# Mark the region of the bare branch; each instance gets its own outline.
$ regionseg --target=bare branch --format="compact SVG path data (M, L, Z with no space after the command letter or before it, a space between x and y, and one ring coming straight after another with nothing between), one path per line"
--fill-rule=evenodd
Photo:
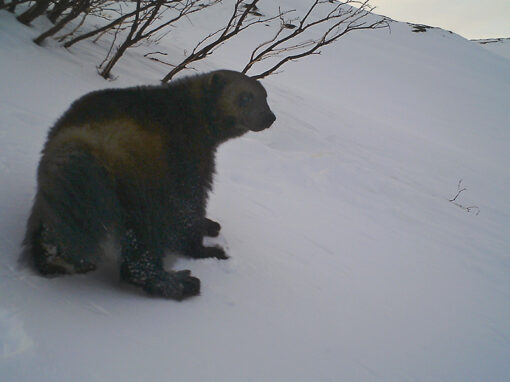
M137 11L134 15L134 19L131 23L130 31L122 43L117 48L116 52L104 68L101 74L104 78L108 78L113 67L128 48L135 46L141 41L149 38L156 33L173 24L182 18L216 4L221 0L156 0L150 2L151 6L142 12L141 0L137 0ZM162 13L170 8L177 13L174 17L156 26L156 20L160 19Z
M335 3L324 0L315 0L301 18L287 19L280 9L280 26L271 40L261 44L253 50L249 61L241 72L246 73L256 64L267 59L284 56L281 60L265 71L252 77L259 79L273 74L287 62L296 60L306 56L320 54L320 48L329 45L348 33L356 30L369 29L379 29L387 26L388 20L384 17L380 17L371 22L365 20L374 8L368 5L368 0L360 1L349 0L341 3ZM307 32L317 28L324 29L319 37L305 37L311 35ZM325 16L314 18L319 9L330 7ZM285 34L290 26L292 31ZM295 54L289 54L296 51L300 52ZM355 8L350 4L359 6ZM293 24L298 21L297 25Z
M156 51L158 52L151 52L144 54L144 58L145 57L153 61L164 64L165 65L175 67L175 65L169 63L161 60L156 57L151 57L151 55L160 54L165 56L169 55L167 53Z
M456 200L460 195L463 192L467 190L467 188L461 188L461 185L463 180L461 178L458 183L458 188L457 193L454 198L448 200L458 207L462 209L463 209L469 213L474 212L476 216L478 216L480 212L480 208L477 206L469 206L467 207L461 204L456 202Z
M246 3L245 0L236 0L233 9L233 11L225 27L222 28L217 31L210 34L200 41L194 48L191 54L180 63L162 79L162 82L167 82L179 72L187 68L190 63L203 59L209 55L226 41L236 35L241 31L257 23L263 22L263 19L259 19L251 22L243 26L244 21L247 19L249 14L256 5L259 0L253 0L249 3ZM244 5L244 10L240 11L239 9L241 5Z
M454 198L453 199L449 199L450 203L451 202L455 201L462 192L467 190L467 188L462 188L461 190L460 186L461 188L462 179L460 179L458 185L458 191Z
M80 35L69 41L64 44L64 47L68 48L78 42L91 37L95 35L112 29L126 20L132 17L140 11L144 11L152 6L150 3L134 11L123 15L104 26L87 33Z
M85 21L88 15L85 13L84 13L79 23L78 24L72 31L61 36L55 38L60 42L62 42L69 37L73 35L81 28Z
M45 39L53 35L59 31L68 23L73 20L77 17L88 8L91 6L94 0L80 0L73 3L72 8L68 14L60 19L54 26L43 33L33 40L36 44L40 45Z
M196 44L191 53L180 63L162 79L162 82L168 82L179 72L188 68L191 63L204 59L224 44L230 39L237 35L241 32L258 24L267 23L279 18L282 14L281 12L273 16L263 17L257 10L256 4L260 0L236 0L231 16L224 27L214 32L209 34ZM284 15L291 11L283 12ZM256 17L249 17L253 14Z

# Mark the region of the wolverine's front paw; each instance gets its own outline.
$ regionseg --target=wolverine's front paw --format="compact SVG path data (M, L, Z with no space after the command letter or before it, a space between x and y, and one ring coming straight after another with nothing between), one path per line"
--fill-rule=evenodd
M218 223L210 219L206 218L205 219L204 223L205 227L205 235L211 237L216 237L218 236L221 229L221 225Z
M219 246L207 247L202 245L198 245L190 248L183 252L184 255L197 259L211 258L224 259L228 259L229 257L225 252L225 250Z
M198 278L191 276L191 272L188 270L176 271L178 272L165 273L164 276L155 279L147 280L143 288L148 293L151 295L179 300L199 294L200 290L200 281Z
M223 248L219 247L220 246L208 247L203 246L199 248L196 248L192 253L191 251L190 256L196 259L213 258L222 259L222 260L226 259L230 258L229 257L226 253Z
M224 249L218 246L213 246L215 247L204 247L204 258L215 258L224 260L229 258Z

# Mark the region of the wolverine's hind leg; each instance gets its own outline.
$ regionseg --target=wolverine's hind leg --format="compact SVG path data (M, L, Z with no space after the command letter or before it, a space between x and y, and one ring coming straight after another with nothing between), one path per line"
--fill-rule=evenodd
M132 284L140 286L150 295L181 300L185 298L199 294L200 288L200 280L192 276L189 270L175 271L165 271L163 267L163 254L159 252L156 248L150 248L142 242L133 229L128 229L121 241L122 250L121 279Z
M53 234L47 227L42 224L39 229L32 238L31 248L33 264L40 273L49 276L53 275L79 273L85 273L96 269L96 265L83 259L73 262L73 259L65 254L61 245L56 240Z
M34 265L44 275L88 272L96 268L99 252L99 244L119 214L118 204L113 186L105 169L95 161L93 157L84 150L69 145L61 149L57 148L44 154L38 169L38 189L35 202L28 222L24 245L29 249Z

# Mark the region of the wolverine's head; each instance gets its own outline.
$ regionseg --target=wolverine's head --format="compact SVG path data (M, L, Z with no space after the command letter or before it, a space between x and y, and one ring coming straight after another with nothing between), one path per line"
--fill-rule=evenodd
M267 93L263 86L256 80L239 72L224 70L211 72L208 79L209 85L215 94L217 111L223 121L240 132L253 131L260 131L270 127L276 118L267 103Z

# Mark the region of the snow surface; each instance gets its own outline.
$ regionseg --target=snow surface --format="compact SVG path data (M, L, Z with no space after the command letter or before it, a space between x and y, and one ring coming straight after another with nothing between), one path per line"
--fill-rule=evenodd
M483 47L488 50L494 53L502 56L505 58L510 59L510 38L499 38L497 39L490 39L472 40L478 43Z
M107 82L97 75L95 67L103 58L109 44L82 42L67 51L51 40L42 48L29 41L47 26L39 19L31 29L20 24L8 13L0 10L0 381L510 381L510 195L510 60L460 36L436 28L417 34L406 23L392 23L390 30L353 33L319 55L286 66L283 73L263 80L277 121L271 129L232 141L220 147L215 187L209 203L209 216L223 225L220 241L227 245L230 261L177 259L174 269L189 269L202 280L201 296L179 302L155 299L119 282L115 262L107 262L102 270L86 275L45 279L18 265L20 245L35 188L35 170L47 130L76 97L94 89L157 83L168 68L143 58L143 53L159 50L177 57L230 11L220 7L215 15L178 28L156 46L141 46L128 52L113 71L118 80ZM218 68L242 69L247 47L260 39L258 33L247 33L197 67L202 71ZM466 190L452 203L460 179ZM306 0L280 2L302 8ZM469 212L459 206L477 206Z

